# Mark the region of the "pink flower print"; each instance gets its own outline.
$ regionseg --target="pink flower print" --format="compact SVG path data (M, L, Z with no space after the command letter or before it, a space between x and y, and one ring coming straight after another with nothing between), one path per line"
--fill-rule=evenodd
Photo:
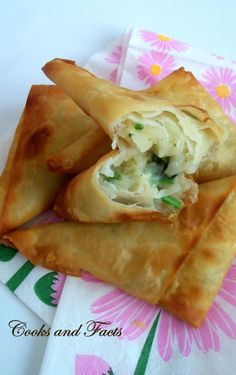
M81 278L86 281L90 281L92 283L101 283L104 282L98 279L90 273L86 271L83 271L81 275Z
M115 83L117 78L118 68L119 65L121 60L122 54L122 46L118 45L115 49L115 50L111 52L111 54L107 57L105 59L108 63L116 65L116 68L111 72L110 76L110 80Z
M156 315L160 314L156 337L157 350L164 361L169 361L172 357L176 346L183 356L188 356L191 354L193 347L197 348L205 354L211 350L218 352L220 349L220 332L231 339L236 340L236 324L232 319L229 313L227 313L223 307L226 301L234 307L236 307L236 263L234 263L225 278L221 289L218 295L200 328L195 328L189 325L172 315L156 306L151 305L135 298L118 289L115 289L94 301L91 307L92 313L96 315L96 319L109 321L117 327L122 329L122 335L118 338L122 339L135 340L144 334L153 322Z
M232 69L226 68L213 68L215 67L209 69L203 74L202 78L201 83L208 91L219 103L226 112L230 114L232 107L236 107L236 75Z
M190 356L192 348L194 342L198 349L205 353L211 350L218 352L220 349L220 342L218 334L219 331L223 331L229 338L236 340L236 325L229 316L218 303L214 302L205 319L205 320L200 328L194 328L168 313L162 311L160 319L159 328L157 336L157 349L164 361L169 361L172 357L175 346L178 346L180 353L184 356Z
M113 70L110 74L110 80L114 83L115 83L117 79L118 69L117 68Z
M166 36L161 34L158 34L154 32L144 31L146 30L141 30L140 33L143 40L153 46L157 47L159 49L157 50L167 51L176 50L174 51L181 52L187 50L190 46L186 43L184 43Z
M138 76L140 80L145 80L145 85L153 85L160 80L169 74L174 70L175 66L175 61L173 57L165 53L155 51L151 51L143 54L138 58L138 63L137 68Z
M134 340L138 337L143 334L150 325L159 309L157 306L150 305L123 292L118 289L115 289L97 300L92 304L91 309L92 312L97 315L96 319L102 321L108 321L115 324L122 328L122 336L118 336L121 338L126 337L130 340Z
M54 292L51 295L52 299L53 297L52 303L56 305L59 303L60 298L64 284L66 277L65 275L61 273L57 273L54 278L53 282L51 286L51 288Z
M101 358L97 356L93 355L76 355L75 360L75 375L113 375L113 372L111 368L107 362L106 362Z
M61 218L56 215L55 211L51 210L46 211L39 215L35 217L26 223L21 226L22 230L23 228L27 228L38 225L42 225L46 224L62 222L64 219Z
M223 299L231 304L236 307L236 292L235 294L236 288L236 264L233 264L229 271L225 277L224 281L220 290L218 294L218 296L222 297Z
M39 224L45 224L58 223L63 221L65 220L58 216L54 210L49 210L38 216Z
M81 277L84 280L90 282L96 282L101 283L102 281L96 278L88 272L87 271L83 271Z
M122 46L118 45L117 47L116 45L115 51L114 49L108 57L106 57L106 61L112 64L118 65L120 62L120 61L122 54Z

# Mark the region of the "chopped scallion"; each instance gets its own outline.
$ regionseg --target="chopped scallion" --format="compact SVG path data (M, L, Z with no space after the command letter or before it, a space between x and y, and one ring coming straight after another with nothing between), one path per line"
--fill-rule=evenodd
M114 171L114 176L104 176L104 180L109 182L115 180L121 180L121 175L116 171Z
M135 123L134 128L137 130L142 130L143 129L143 125L139 123Z
M164 178L160 178L159 181L160 184L174 184L174 179L172 178L166 177L162 177Z
M165 196L160 199L163 201L163 202L173 206L173 207L177 208L181 208L182 204L181 201L170 196Z

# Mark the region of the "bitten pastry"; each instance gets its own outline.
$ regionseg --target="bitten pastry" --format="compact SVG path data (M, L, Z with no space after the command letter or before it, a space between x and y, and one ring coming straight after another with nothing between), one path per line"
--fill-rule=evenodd
M73 101L56 86L38 85L34 85L31 89L11 146L6 164L0 180L0 236L5 233L19 226L52 206L59 190L67 178L50 172L46 165L46 161L49 156L60 151L91 130L91 118L83 113ZM88 166L88 160L84 157L84 165L80 162L80 170ZM98 159L90 159L91 165ZM91 150L86 151L91 155Z
M93 212L81 212L81 199L77 202L67 202L68 213L74 211L73 217L83 221L98 222L116 222L140 220L156 220L171 218L172 214L176 214L176 210L196 201L197 197L196 190L193 183L184 175L190 175L196 172L201 163L212 158L215 151L224 138L224 130L214 122L204 110L186 105L182 106L161 100L154 97L118 87L109 82L96 78L88 72L67 61L53 60L44 67L44 72L69 94L81 107L85 111L94 118L111 138L113 147L118 147L122 153L119 157L118 165L122 165L121 170L125 166L127 176L127 165L131 166L131 179L116 178L114 173L116 165L108 170L108 162L102 169L105 176L104 185L109 196L111 196L110 192L116 188L129 191L129 197L119 202L119 208L117 213L117 203L112 207L116 207L113 215L111 208L106 216L107 204L99 215L98 209L101 205L97 200L97 196L90 197L94 202ZM150 201L144 203L139 194L140 188L148 191L144 198ZM151 178L147 177L147 166L152 167ZM149 208L149 212L145 215L144 209L140 210L138 206ZM81 185L82 177L77 180ZM162 184L171 186L162 188ZM127 181L124 188L123 181ZM128 205L133 205L127 210ZM123 203L123 211L120 209ZM168 190L169 194L165 194Z
M201 85L191 72L185 71L182 67L169 75L150 88L143 91L144 92L164 99L173 101L181 105L189 104L189 105L199 107L207 111L213 120L224 128L225 132L225 140L215 152L211 161L206 160L202 163L200 165L194 177L197 182L203 182L234 175L236 172L236 127L235 125L224 112L220 105L212 97Z
M175 105L170 102L161 100L154 97L116 86L110 82L97 78L87 71L77 66L73 62L56 59L44 65L43 72L69 95L87 113L96 120L113 141L113 149L118 145L121 150L129 146L138 149L141 153L150 152L161 158L168 158L168 165L165 173L170 177L181 172L189 174L196 172L202 162L213 158L214 153L224 139L224 129L215 123L209 116L207 112L195 106L183 105Z
M229 218L235 211L236 197L235 193L236 185L236 176L200 185L200 190L198 202L183 210L175 223L168 224L160 223L87 224L65 222L29 228L24 230L19 230L4 236L5 244L15 246L29 259L35 264L40 264L51 269L73 275L81 275L81 269L91 272L95 276L108 283L112 284L137 297L153 304L159 303L160 299L163 306L182 319L195 326L199 326L208 310L235 253L236 234L234 230L235 220ZM226 217L226 222L222 221Z
M168 100L183 106L189 105L203 109L208 112L211 118L217 123L225 129L225 139L217 149L212 156L211 160L203 160L193 178L199 183L216 179L233 175L236 173L236 166L235 162L236 156L236 127L224 112L218 103L213 98L200 84L191 72L186 71L182 68L180 68L153 86L140 92L140 93L149 94L158 98ZM99 139L99 132L97 137Z
M165 172L168 162L148 152L142 154L134 148L129 148L125 152L113 151L101 158L96 164L86 171L75 177L70 181L67 187L63 188L56 201L54 208L58 214L64 218L74 221L101 223L116 223L130 221L163 221L172 220L179 212L183 207L193 203L197 200L198 192L198 186L192 179L187 177L184 173L180 173L170 178Z

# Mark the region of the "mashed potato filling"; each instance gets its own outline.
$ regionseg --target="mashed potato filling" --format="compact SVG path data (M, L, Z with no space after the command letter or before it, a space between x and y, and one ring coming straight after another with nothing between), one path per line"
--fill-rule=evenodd
M104 191L109 198L115 201L123 204L134 205L152 209L160 209L164 206L167 211L171 212L181 208L185 205L185 196L188 196L188 201L196 202L198 192L197 185L193 180L186 177L184 173L180 173L176 175L169 177L166 173L169 163L169 158L158 158L153 152L147 151L143 153L134 149L129 149L126 153L122 153L109 160L99 171L99 181Z
M215 142L215 134L206 122L202 122L195 116L187 111L166 108L166 110L159 112L144 112L140 113L134 112L122 118L119 122L114 125L114 134L113 149L118 145L121 150L123 145L128 145L136 148L142 153L150 151L159 158L169 157L168 167L165 170L165 174L170 177L182 173L191 174L195 173L198 168L200 163L210 156L213 150L213 145Z

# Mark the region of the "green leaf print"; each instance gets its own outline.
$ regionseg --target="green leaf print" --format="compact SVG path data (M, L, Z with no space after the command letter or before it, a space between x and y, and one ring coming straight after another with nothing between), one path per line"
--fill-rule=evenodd
M149 357L151 351L152 345L155 335L157 326L160 316L161 311L159 311L159 312L155 319L145 342L138 361L134 374L135 375L144 375L145 373Z
M4 262L8 262L9 261L16 255L17 251L16 249L6 246L2 244L0 244L0 261Z
M110 368L108 372L108 375L115 375L111 368Z
M11 277L5 284L13 293L18 287L25 279L33 269L35 267L30 261L26 261Z
M49 272L38 280L35 284L34 286L34 290L39 299L46 304L50 306L54 307L58 306L52 301L54 300L52 296L50 295L55 291L52 289L52 285L54 281L55 276L57 276L57 272Z

